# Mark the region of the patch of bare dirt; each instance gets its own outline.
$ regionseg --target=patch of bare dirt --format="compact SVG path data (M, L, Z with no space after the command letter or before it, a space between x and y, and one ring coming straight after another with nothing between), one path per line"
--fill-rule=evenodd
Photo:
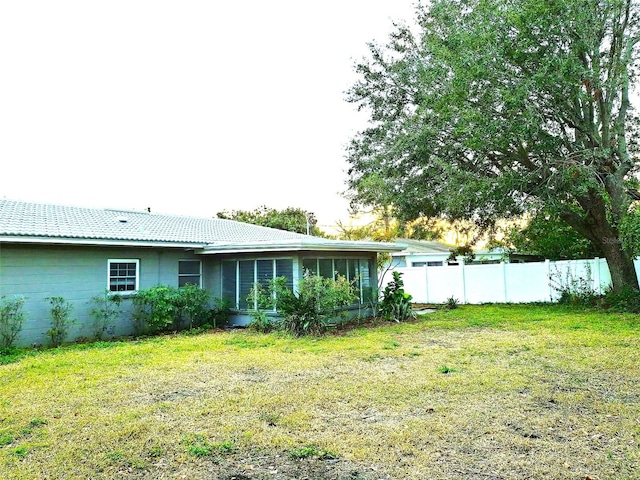
M156 479L187 480L195 479L210 480L388 480L392 478L378 466L370 465L358 465L350 461L342 459L320 459L316 457L299 459L294 459L285 453L274 455L266 455L258 452L253 454L235 455L221 459L205 460L196 465L191 464L181 469L170 471L175 464L161 462L142 472L120 472L123 478Z

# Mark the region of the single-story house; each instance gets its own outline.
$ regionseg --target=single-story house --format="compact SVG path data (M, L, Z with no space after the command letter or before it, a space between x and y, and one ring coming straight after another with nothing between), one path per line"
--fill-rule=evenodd
M250 320L249 312L254 306L248 304L247 298L255 283L284 275L294 288L305 270L331 278L336 272L355 282L359 290L361 304L366 305L372 287L377 285L376 253L397 251L395 244L372 242L331 240L217 218L198 218L133 211L72 207L0 199L0 297L22 296L25 300L24 308L27 318L18 341L19 345L45 344L50 323L48 297L61 296L73 304L72 315L76 320L68 340L92 336L91 299L109 290L124 295L123 315L110 334L125 335L133 332L129 313L132 308L131 298L139 290L159 285L180 286L191 282L207 290L213 298L226 298L232 306L231 324L244 325Z
M438 267L451 265L457 266L460 261L451 259L451 252L457 247L436 241L405 239L399 239L395 242L401 250L391 253L391 268L418 267ZM494 248L490 250L474 250L474 260L467 264L491 264L504 262L509 263L521 263L545 261L539 256L512 252L502 248Z
M456 247L435 241L407 239L401 238L395 242L401 250L391 253L391 264L392 268L401 267L435 267L446 266L452 250Z

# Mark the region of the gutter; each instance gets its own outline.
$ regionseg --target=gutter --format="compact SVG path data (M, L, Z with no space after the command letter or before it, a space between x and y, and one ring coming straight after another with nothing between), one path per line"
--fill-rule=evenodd
M56 237L36 236L32 237L26 236L0 236L0 243L23 244L93 246L129 247L181 248L194 250L196 254L205 255L220 254L273 252L292 251L328 251L365 252L400 252L403 248L395 244L378 242L342 241L337 240L321 241L302 239L239 243L203 244L199 243L135 240L101 239Z
M334 241L328 242L307 242L303 240L294 240L288 241L242 243L210 244L201 249L195 251L196 254L206 255L217 254L246 253L274 252L289 251L337 251L360 252L397 252L403 249L395 244L375 242Z
M103 239L70 238L54 237L37 237L15 236L0 236L0 244L4 243L21 244L37 244L60 245L93 246L130 247L148 247L171 248L182 248L195 249L203 247L201 243L187 243L157 242L141 240L125 240Z

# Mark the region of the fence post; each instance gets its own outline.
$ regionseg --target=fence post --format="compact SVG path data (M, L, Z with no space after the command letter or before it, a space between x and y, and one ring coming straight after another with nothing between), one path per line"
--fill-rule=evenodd
M549 302L553 302L553 288L551 282L551 274L550 261L549 259L545 259L546 274L548 283Z
M429 292L428 272L428 266L425 264L422 268L424 269L425 287L425 289L426 303L430 303Z
M594 280L596 283L596 290L597 294L602 294L601 282L600 261L599 257L595 257L593 261L596 272L595 271L595 276Z
M501 260L502 284L503 282L503 299L504 303L508 303L507 282L506 264L503 260L502 262Z
M461 257L457 257L460 269L460 278L462 290L462 303L466 304L467 302L466 287L465 270L465 266L464 257L460 256Z

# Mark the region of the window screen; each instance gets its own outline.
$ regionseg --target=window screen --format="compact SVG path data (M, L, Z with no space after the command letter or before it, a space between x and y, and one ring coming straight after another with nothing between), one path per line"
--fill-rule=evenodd
M138 290L138 272L139 260L108 260L108 287L110 291L117 292L132 292Z
M190 284L201 287L201 262L196 260L186 260L182 261L179 261L178 272L178 286L181 287L185 285Z

